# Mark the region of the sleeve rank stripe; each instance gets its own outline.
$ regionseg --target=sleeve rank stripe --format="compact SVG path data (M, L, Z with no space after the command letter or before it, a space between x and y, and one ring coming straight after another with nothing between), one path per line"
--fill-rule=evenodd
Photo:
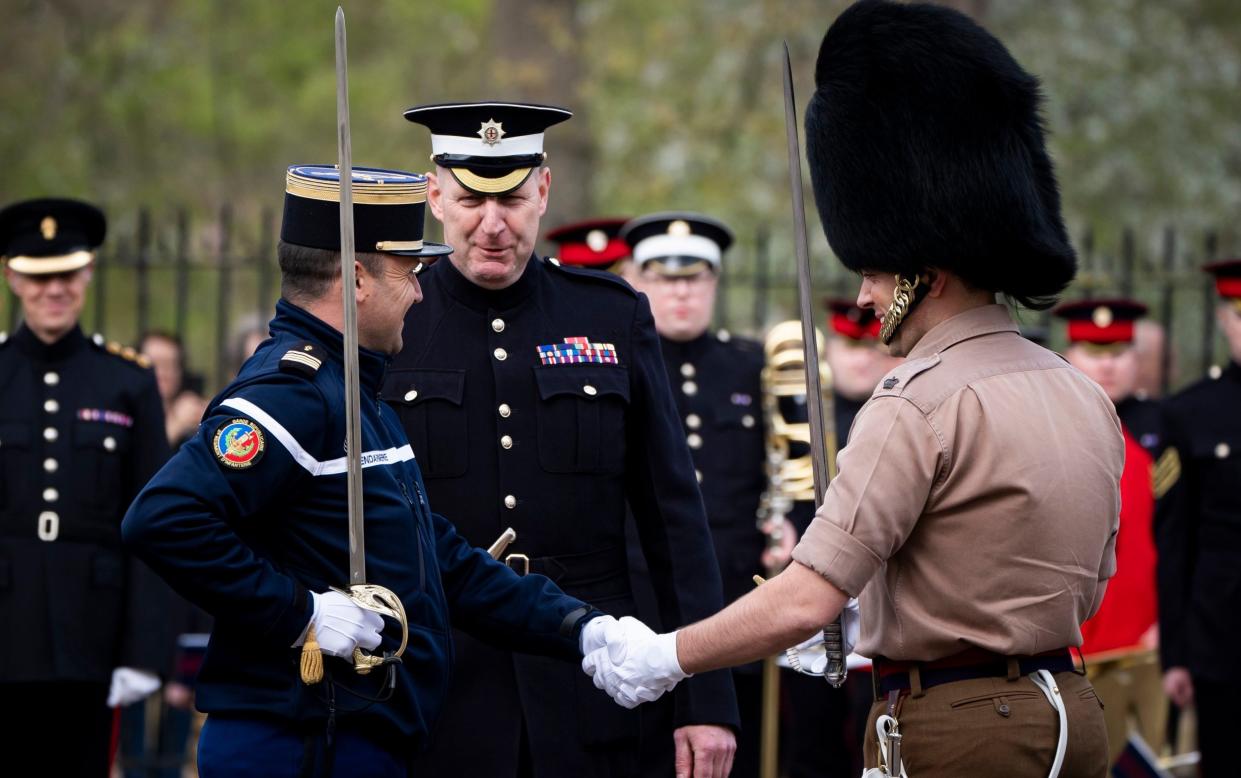
M231 408L251 417L269 431L291 455L297 463L314 476L338 475L347 472L347 457L342 457L324 461L317 460L304 449L286 428L269 414L251 401L238 397L233 397L222 402L220 406ZM415 459L411 446L407 444L398 448L362 452L362 468L380 465L390 465Z

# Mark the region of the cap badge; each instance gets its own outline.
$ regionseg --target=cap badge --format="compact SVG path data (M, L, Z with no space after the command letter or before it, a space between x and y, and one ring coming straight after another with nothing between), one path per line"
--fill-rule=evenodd
M1091 319L1094 325L1099 328L1105 328L1110 326L1113 322L1114 318L1112 310L1106 306L1098 306L1092 313Z
M596 253L604 251L607 247L609 242L607 235L604 231L596 229L589 232L586 236L586 243L589 248Z
M493 119L491 119L481 124L478 133L484 144L491 146L498 145L505 133L502 127L502 123L498 123Z
M49 241L54 239L57 233L58 225L55 219L50 216L45 216L40 223L40 230L44 239Z
M691 230L690 225L684 220L677 219L668 224L667 233L669 235L681 237L691 235Z

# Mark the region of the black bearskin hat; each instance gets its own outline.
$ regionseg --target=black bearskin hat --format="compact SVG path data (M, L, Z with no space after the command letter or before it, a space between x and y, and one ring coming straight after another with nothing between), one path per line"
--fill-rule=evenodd
M1038 81L1015 61L1000 41L962 13L931 4L900 4L883 0L860 0L841 14L824 36L816 66L816 89L806 111L807 152L817 207L831 248L849 269L900 273L908 277L934 266L951 271L972 285L1005 294L1028 307L1048 308L1076 274L1076 258L1065 231L1053 165L1045 149Z

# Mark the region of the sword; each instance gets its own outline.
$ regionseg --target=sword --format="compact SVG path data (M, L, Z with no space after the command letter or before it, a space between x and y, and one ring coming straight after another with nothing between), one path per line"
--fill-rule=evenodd
M805 373L807 380L807 403L810 431L810 442L816 510L821 506L830 476L828 467L817 339L811 297L811 280L804 206L800 151L789 48L786 40L783 47L783 85L789 171L793 211L795 250L798 268L799 311L802 325ZM843 649L843 629L841 616L822 630L828 659L825 678L835 689L843 685L847 672Z
M397 595L384 587L366 583L365 543L361 456L359 352L355 287L355 239L352 188L351 144L348 93L346 32L343 8L338 7L335 18L335 43L337 98L337 122L340 198L339 218L341 241L341 264L345 387L347 483L349 556L349 586L341 591L361 607L400 621L402 628L402 641L397 651L381 657L369 655L360 648L355 648L353 658L355 671L364 675L377 666L399 661L408 641L408 624L402 603Z

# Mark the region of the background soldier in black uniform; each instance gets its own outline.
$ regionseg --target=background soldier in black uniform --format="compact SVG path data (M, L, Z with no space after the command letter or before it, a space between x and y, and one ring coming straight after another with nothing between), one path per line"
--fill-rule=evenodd
M1241 666L1237 659L1241 636L1241 610L1237 609L1241 586L1241 440L1241 258L1206 266L1215 275L1221 302L1216 313L1228 344L1230 364L1167 400L1168 465L1156 468L1156 491L1168 491L1159 505L1157 518L1160 634L1165 690L1177 706L1196 705L1203 778L1236 774L1235 757L1228 749L1238 724L1237 701L1241 696Z
M710 332L722 255L733 242L731 230L714 219L692 213L661 213L636 218L620 232L633 251L632 283L649 298L668 377L701 489L722 578L725 604L752 590L754 574L767 574L761 559L767 541L756 525L759 500L766 487L761 375L765 358L760 343L732 336L725 330ZM733 669L742 729L732 776L742 778L759 774L762 681L759 662ZM635 582L635 590L650 589L649 582Z
M88 204L59 198L20 202L0 212L0 253L4 255L6 280L21 303L24 323L11 337L0 336L0 618L8 633L0 649L0 696L10 714L6 726L7 760L35 764L47 775L102 775L107 770L113 705L125 705L155 691L172 651L165 623L167 590L145 567L122 552L119 526L127 505L168 456L163 416L155 379L144 358L97 335L87 338L78 326L94 255L107 230L103 213Z
M543 572L566 591L617 617L634 613L623 532L626 503L633 509L666 623L688 624L721 604L718 570L680 419L671 398L648 305L627 285L606 273L566 268L532 255L552 176L543 163L542 132L571 115L563 109L506 103L418 106L406 118L429 127L437 170L429 184L429 203L455 253L420 275L425 297L406 317L403 349L393 362L382 394L399 413L426 479L431 500L473 544L488 545L509 525L518 532L507 561L520 572ZM643 743L639 713L623 711L603 697L576 667L496 649L456 631L458 663L449 699L428 755L414 770L432 774L591 776L661 775L671 772L672 731ZM697 775L722 776L731 762L737 714L730 673L708 673L692 680L676 702L676 743L683 759L693 759ZM641 763L663 757L663 767Z

